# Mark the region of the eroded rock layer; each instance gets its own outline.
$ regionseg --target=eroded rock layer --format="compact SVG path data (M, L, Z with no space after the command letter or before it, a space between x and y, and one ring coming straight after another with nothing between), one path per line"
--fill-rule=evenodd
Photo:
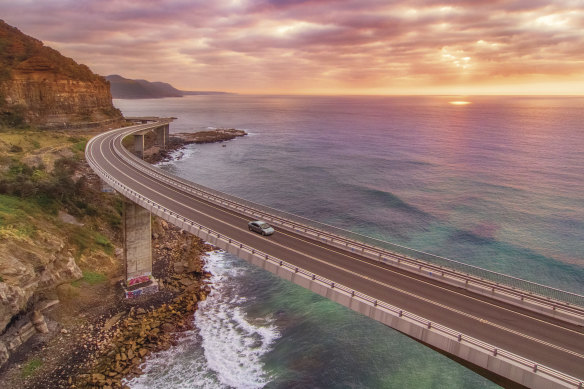
M45 46L40 41L26 35L0 20L0 123L9 126L28 124L44 127L65 127L76 124L113 121L121 119L121 113L113 105L108 81L103 77L93 73L87 66L78 64L73 60L63 56L57 51Z

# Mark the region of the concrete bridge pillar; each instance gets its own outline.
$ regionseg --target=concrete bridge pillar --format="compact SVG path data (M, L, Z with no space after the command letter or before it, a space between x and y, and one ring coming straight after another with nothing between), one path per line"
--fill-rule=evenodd
M153 293L158 291L158 284L152 276L152 257L151 234L151 212L132 202L124 200L123 217L124 256L125 270L125 293L128 298L134 297L146 293Z
M139 158L143 159L144 153L144 135L140 134L134 134L134 152Z
M164 125L166 126L162 126L155 129L156 137L156 141L157 145L164 149L167 143L168 139L168 125Z

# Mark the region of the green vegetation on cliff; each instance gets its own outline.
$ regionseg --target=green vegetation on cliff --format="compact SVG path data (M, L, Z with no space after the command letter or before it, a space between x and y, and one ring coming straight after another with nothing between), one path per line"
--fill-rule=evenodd
M43 131L3 130L1 134L0 147L0 245L7 240L16 240L27 242L37 240L41 231L63 235L75 258L78 259L87 254L98 251L110 256L114 254L114 247L109 238L118 230L121 223L121 201L113 196L101 193L98 182L90 182L87 177L90 172L84 162L84 149L87 138L79 135L73 136L63 133ZM70 217L73 222L63 220L62 213Z

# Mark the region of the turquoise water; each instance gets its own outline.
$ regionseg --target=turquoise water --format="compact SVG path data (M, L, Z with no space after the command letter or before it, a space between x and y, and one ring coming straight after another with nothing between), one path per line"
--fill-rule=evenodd
M114 102L127 115L177 116L170 131L195 131L210 128L234 127L247 130L251 135L228 142L226 148L218 144L189 146L180 160L164 165L165 169L212 188L353 231L492 270L582 294L584 290L584 132L584 98L515 98L470 98L472 105L452 106L448 97L305 97L261 96L194 96L188 98L138 101L118 100ZM151 367L159 372L146 374L142 380L158 378L149 385L161 385L179 361L192 364L209 381L190 381L186 374L172 375L187 387L474 387L489 387L493 384L435 352L383 326L222 253L212 260L227 267L228 276L221 278L226 285L200 312L239 312L213 324L197 318L199 329L185 339L186 355L177 349ZM195 350L223 349L221 345L241 344L228 359L228 347L218 356L209 350L194 358ZM249 377L246 382L228 379L234 375Z

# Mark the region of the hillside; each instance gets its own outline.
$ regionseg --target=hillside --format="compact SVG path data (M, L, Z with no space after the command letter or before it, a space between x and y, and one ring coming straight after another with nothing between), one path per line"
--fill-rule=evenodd
M114 98L131 99L151 98L174 97L182 97L183 93L169 84L161 82L151 82L144 80L134 80L125 78L118 75L110 75L105 78L110 82L112 95Z
M213 95L230 94L226 92L206 91L183 91L178 89L167 83L161 82L152 82L140 79L128 79L118 75L110 75L105 77L110 83L111 87L111 91L113 98L126 99L148 99L152 98L181 97L187 95Z
M40 41L24 34L16 28L0 20L0 126L20 126L31 125L41 127L66 127L73 124L121 120L121 113L113 105L108 83L103 77L93 73L86 65L78 64L72 59L61 55L58 51L46 46Z
M88 129L69 131L5 129L0 129L0 383L2 388L78 388L99 387L122 388L121 378L139 372L138 367L150 353L171 347L174 332L190 329L197 301L204 299L209 290L204 281L202 252L213 249L202 241L155 217L152 222L153 253L153 275L160 280L162 290L156 294L126 300L120 283L123 278L123 255L120 227L122 223L122 196L102 191L101 182L84 160L84 148L87 140L99 132ZM156 330L145 335L142 328L147 325ZM123 361L119 360L122 353L131 356Z

